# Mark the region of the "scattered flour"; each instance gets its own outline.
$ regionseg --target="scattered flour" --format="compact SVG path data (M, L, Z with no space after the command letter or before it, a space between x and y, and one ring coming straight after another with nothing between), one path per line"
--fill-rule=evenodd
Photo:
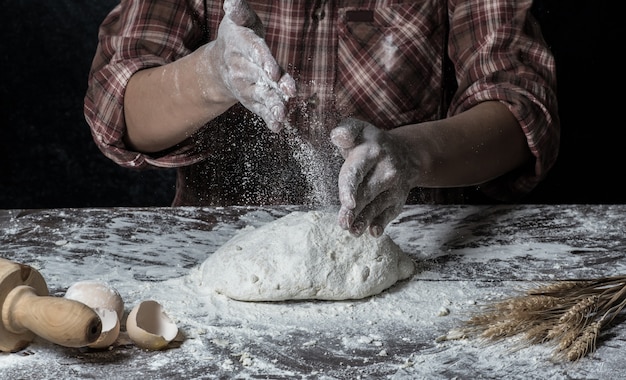
M623 356L626 330L617 326L605 337L594 356L572 364L550 363L551 346L520 347L513 339L491 345L474 339L439 340L484 303L514 294L518 288L547 278L553 273L561 278L570 274L612 275L626 272L620 249L610 250L612 242L617 246L624 231L623 208L591 215L586 208L571 207L572 216L564 219L550 218L548 225L535 217L552 209L535 206L504 214L500 208L411 206L400 217L403 223L391 224L387 231L397 244L420 264L412 279L375 296L359 300L329 301L241 302L198 286L203 278L198 266L246 225L259 227L287 213L263 209L212 209L122 210L113 214L96 210L40 212L11 217L0 231L2 257L32 263L46 279L52 294L61 295L72 282L98 278L115 286L127 303L127 311L140 300L158 299L183 332L185 339L167 350L153 352L122 344L106 351L66 349L38 339L19 353L0 353L0 379L81 379L90 378L125 379L131 378L222 379L296 378L303 379L440 379L463 378L502 379L622 379L626 366ZM505 229L515 223L531 224L532 228ZM591 228L595 222L613 230ZM493 223L481 223L486 217L498 219ZM556 273L553 268L557 262L562 269ZM216 223L206 215L217 215ZM68 244L55 244L64 239Z

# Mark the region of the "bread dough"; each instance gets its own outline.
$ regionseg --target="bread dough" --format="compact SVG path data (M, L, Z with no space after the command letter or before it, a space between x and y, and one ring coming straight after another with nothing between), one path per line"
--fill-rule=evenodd
M380 293L398 281L410 277L414 271L414 263L386 234L376 239L368 234L356 238L337 225L336 215L329 212L311 211L307 212L294 212L258 228L249 227L243 230L206 259L201 266L202 286L237 300L246 301L276 301L309 299L332 300L359 299Z

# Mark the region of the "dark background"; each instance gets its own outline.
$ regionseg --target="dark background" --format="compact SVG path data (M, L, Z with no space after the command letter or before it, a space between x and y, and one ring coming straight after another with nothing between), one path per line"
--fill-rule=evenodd
M96 46L98 25L109 11L117 4L118 0L0 0L0 209L117 206L168 206L174 195L175 174L172 170L136 171L119 167L101 154L93 142L83 115L83 99L86 89L87 75ZM558 162L547 178L525 201L535 203L624 203L626 196L621 188L623 155L622 133L624 122L615 121L621 110L622 90L619 56L624 36L617 22L617 11L610 1L568 1L538 0L533 8L544 30L544 35L556 57L559 87L558 91L562 129L562 145Z
M106 15L119 1L115 0L0 0L0 100L0 209L15 208L53 208L107 206L137 206L170 205L174 195L175 175L172 170L158 170L138 171L120 167L103 155L93 142L89 128L83 116L83 100L86 90L88 73L97 43L97 28Z

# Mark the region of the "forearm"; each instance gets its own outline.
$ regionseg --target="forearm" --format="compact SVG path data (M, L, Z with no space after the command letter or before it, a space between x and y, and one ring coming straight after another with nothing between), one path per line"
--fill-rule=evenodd
M233 98L225 95L218 85L205 85L218 80L207 62L206 53L203 48L179 60L163 66L143 70L134 74L128 83L124 98L124 113L127 130L125 138L127 143L136 150L147 153L159 151L173 146L188 137L209 121L224 112L236 102Z
M502 175L528 162L532 157L524 134L517 121L505 105L496 101L482 103L463 113L446 119L406 126L392 130L391 134L404 146L415 170L411 173L411 187L451 187L477 185Z

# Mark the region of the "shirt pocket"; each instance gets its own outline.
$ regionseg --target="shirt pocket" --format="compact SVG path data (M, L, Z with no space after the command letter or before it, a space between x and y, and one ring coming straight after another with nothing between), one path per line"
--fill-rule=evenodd
M382 128L390 128L412 122L434 119L438 116L442 91L442 62L445 36L444 9L437 0L420 1L366 9L355 7L338 9L338 58L336 92L337 108L342 115L360 117Z

